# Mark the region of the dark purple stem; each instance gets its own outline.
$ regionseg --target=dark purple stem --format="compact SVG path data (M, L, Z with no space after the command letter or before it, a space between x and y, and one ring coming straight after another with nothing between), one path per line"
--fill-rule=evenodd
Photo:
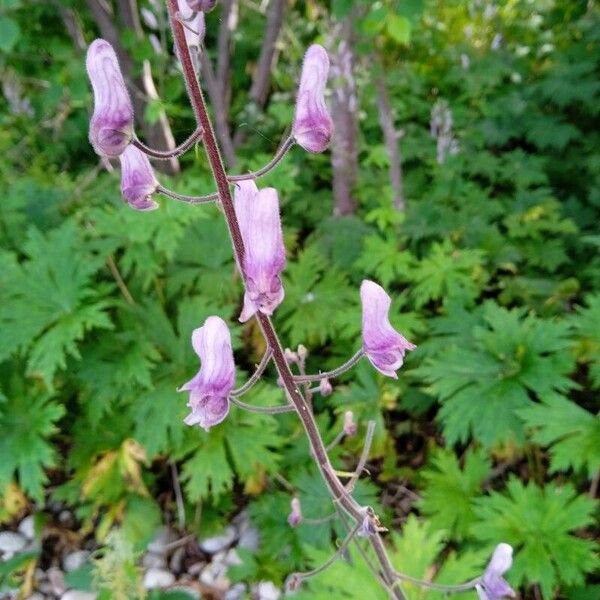
M215 181L233 245L234 253L238 265L243 265L244 247L224 166L221 158L213 129L196 75L186 41L183 27L176 17L178 10L177 0L167 0L171 25L189 96L198 124L204 130L203 141L210 167ZM295 383L281 344L269 317L259 312L256 316L272 354L273 360L289 399L294 406L301 420L307 434L315 461L335 501L358 523L364 520L367 508L361 506L346 491L333 469L310 408ZM382 540L378 533L369 537L382 572L382 576L393 597L399 600L404 600L404 595L395 583L397 578Z

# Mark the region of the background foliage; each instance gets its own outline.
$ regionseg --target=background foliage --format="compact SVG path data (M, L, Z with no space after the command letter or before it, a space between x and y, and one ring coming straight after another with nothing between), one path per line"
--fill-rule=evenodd
M360 167L356 215L332 218L329 156L311 156L295 149L266 183L279 187L289 260L285 275L286 299L274 317L286 345L307 345L310 371L334 366L358 348L360 327L358 287L364 276L381 281L394 295L392 322L418 345L397 381L384 379L364 363L341 381L330 398L315 400L319 424L327 440L339 432L343 412L352 408L363 430L368 419L378 422L368 480L358 492L386 518L396 567L410 575L445 582L468 580L480 571L497 541L512 543L517 553L509 579L527 597L597 598L597 496L600 465L600 258L599 11L593 2L540 0L500 2L291 2L281 34L284 48L272 72L272 94L264 114L250 116L246 108L251 69L260 48L264 17L253 2L241 2L232 71L232 128L248 128L248 139L238 153L241 170L262 165L276 147L292 116L295 85L304 48L326 36L329 24L358 5L357 79L360 103ZM15 516L11 499L21 494L39 506L53 498L75 505L83 526L94 526L101 541L116 522L136 546L174 513L169 464L179 465L190 528L203 535L220 529L245 505L261 531L261 548L233 572L238 579L282 581L290 571L317 565L329 555L334 529L286 526L291 487L299 494L307 517L328 515L332 508L310 459L296 417L233 413L209 434L182 426L186 399L174 391L197 369L189 334L211 313L225 318L232 328L240 382L260 355L264 345L255 325L237 323L241 294L222 217L217 210L167 203L154 213L136 214L119 200L117 172L106 172L86 140L91 105L82 52L76 49L54 4L4 0L0 5L0 70L2 77L0 144L0 456L0 519L8 523ZM403 156L406 213L394 209L374 94L370 53L382 56ZM178 67L170 53L155 54L149 42L137 43L123 34L139 70L145 57L152 61L160 97L179 139L193 128ZM297 597L356 597L355 589L368 590L368 598L383 597L358 559L353 567L339 561ZM432 108L443 99L451 111L458 150L439 165L429 127ZM213 191L202 151L183 158L184 173L168 183L185 194ZM352 469L360 450L360 438L350 438L333 454L340 468ZM281 401L271 372L248 401L267 404ZM84 3L72 2L88 43L98 33ZM213 54L219 11L207 17L207 49ZM440 596L407 586L410 600Z

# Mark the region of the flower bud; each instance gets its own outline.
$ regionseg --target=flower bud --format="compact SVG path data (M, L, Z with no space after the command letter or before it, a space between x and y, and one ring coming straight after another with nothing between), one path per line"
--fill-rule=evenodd
M396 372L403 364L405 352L414 350L416 346L408 341L390 325L388 314L391 303L391 299L382 287L371 281L365 280L361 284L360 293L363 314L362 324L363 349L367 357L374 367L386 376L397 378Z
M298 356L296 352L294 352L289 348L285 348L284 353L284 355L288 364L295 364L298 360Z
M500 543L496 548L488 565L480 581L476 586L476 590L480 600L501 600L506 597L514 598L516 596L515 592L508 583L502 576L512 565L512 560L513 548L508 544L504 543Z
M297 352L299 359L303 362L305 361L308 356L308 351L306 347L302 344L300 344L297 348Z
M217 0L185 0L190 9L197 12L209 12L213 10L216 6Z
M291 511L288 517L288 524L292 527L297 527L302 520L302 515L300 501L298 497L293 497L290 504L291 506Z
M333 131L333 122L328 112L324 97L329 68L329 59L326 51L322 46L315 44L309 47L305 55L297 97L295 115L292 129L292 133L297 143L309 152L317 153L322 152L328 147Z
M357 431L357 425L353 419L353 411L346 411L344 415L343 433L347 436L354 436Z
M242 313L238 319L245 323L257 310L269 316L283 300L284 292L280 277L286 261L279 211L279 204L276 190L272 188L258 189L253 181L241 181L235 191L235 210L239 223L245 249L242 268L245 276L246 288Z
M319 393L323 396L328 396L332 393L333 389L331 384L327 378L324 378L320 380L319 387Z
M192 335L192 344L194 349L201 361L201 367L197 374L177 391L190 391L188 405L191 411L184 421L187 425L198 424L207 431L213 426L223 421L227 416L229 409L229 395L234 385L235 379L235 367L229 330L225 322L217 316L212 316L207 318L203 326L195 330Z
M121 163L121 192L126 202L133 208L140 211L148 211L156 209L159 205L151 197L158 187L158 182L155 177L153 170L146 155L134 146L131 145L126 148L119 158Z
M97 154L101 156L114 157L120 156L132 139L134 130L134 114L132 104L123 79L115 52L110 44L102 39L97 39L88 47L86 62L86 68L94 91L94 111L90 122L89 139Z
M286 579L285 587L287 592L293 592L297 591L300 587L302 583L302 579L298 573L293 573Z

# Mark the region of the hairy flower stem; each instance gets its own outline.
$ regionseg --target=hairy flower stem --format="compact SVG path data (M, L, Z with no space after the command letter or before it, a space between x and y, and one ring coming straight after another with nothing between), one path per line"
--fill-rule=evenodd
M132 139L132 144L150 157L161 160L168 160L174 157L178 157L185 152L195 143L199 141L202 136L202 129L198 128L191 136L177 147L168 151L160 151L152 149L136 138Z
M258 178L268 173L278 165L295 143L294 137L290 136L282 144L271 161L259 170L245 174L228 176L228 180L235 183L235 182Z
M204 133L203 137L205 150L217 188L231 238L237 265L243 265L244 247L229 187L228 180L202 93L199 85L186 41L183 27L176 17L178 10L177 0L166 0L177 53L181 64L189 97L198 123ZM343 485L334 472L311 410L295 383L280 342L269 317L259 312L256 316L269 347L272 352L274 362L289 399L293 404L301 420L309 440L313 456L322 475L335 501L358 523L362 523L367 510L347 493ZM386 584L391 586L395 580L395 572L381 538L377 532L369 538L381 569L381 575ZM395 600L404 600L405 596L397 586L391 589Z
M342 374L352 368L356 364L357 364L364 355L363 349L361 348L347 361L335 369L333 370L312 375L304 375L294 376L294 381L298 383L311 382L319 381L325 378L328 379L334 378Z

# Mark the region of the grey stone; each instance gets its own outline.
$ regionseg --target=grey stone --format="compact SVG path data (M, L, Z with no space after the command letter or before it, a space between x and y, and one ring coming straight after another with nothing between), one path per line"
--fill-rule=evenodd
M157 533L154 539L149 543L147 548L149 552L157 554L165 554L167 551L167 545L172 542L175 541L176 537L174 533L170 528L166 527L162 527Z
M49 583L51 587L52 593L57 596L60 596L65 593L67 587L65 583L64 576L63 572L59 568L55 567L51 567L46 571L46 575Z
M223 562L228 566L238 566L243 564L243 562L235 549L229 549L224 557Z
M16 553L24 549L27 543L27 539L21 534L10 531L2 531L0 534L0 550L4 555L4 559L11 557Z
M240 548L248 550L252 552L256 552L259 548L260 538L258 529L249 526L243 530L240 535L238 545Z
M60 511L58 518L60 524L66 528L72 528L75 524L75 519L73 513L69 510L65 509Z
M172 585L175 581L175 576L170 572L165 569L151 568L145 574L143 580L143 584L146 589L163 588Z
M229 580L225 577L226 570L226 566L223 562L209 563L200 575L199 580L207 586L211 586L219 590L224 591L229 588Z
M202 570L203 570L207 563L203 562L197 562L192 564L192 565L188 567L187 572L194 577L198 576Z
M246 585L243 583L238 583L233 586L226 592L224 596L224 600L242 600L246 593Z
M31 541L35 536L35 522L34 515L29 515L22 520L19 524L18 529L19 533Z
M97 593L88 591L72 589L66 592L61 596L60 600L96 600L97 596Z
M89 552L85 550L77 550L79 551L72 552L66 555L63 559L62 563L64 571L69 572L73 571L84 565L86 563L89 556Z
M281 596L281 591L277 588L273 582L269 581L264 581L257 584L256 589L257 600L278 600Z
M152 552L148 552L143 556L142 561L142 565L145 569L156 568L166 568L166 559L163 555Z
M200 547L205 553L214 554L225 549L232 544L236 537L236 531L234 527L228 527L222 535L211 537L200 542Z
M184 547L178 547L174 552L169 562L169 566L170 570L174 573L180 573L182 570L182 566L183 562L186 552Z

